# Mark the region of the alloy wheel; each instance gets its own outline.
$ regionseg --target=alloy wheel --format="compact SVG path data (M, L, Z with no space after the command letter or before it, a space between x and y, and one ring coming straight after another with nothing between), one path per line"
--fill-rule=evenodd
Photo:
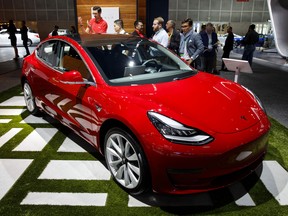
M36 106L34 101L34 97L31 89L28 83L26 82L24 85L23 89L25 102L28 110L31 114L32 113L35 111Z
M106 149L105 153L107 164L116 181L126 189L134 189L139 185L141 177L141 162L133 145L126 137L120 134L114 133L109 136L106 142Z

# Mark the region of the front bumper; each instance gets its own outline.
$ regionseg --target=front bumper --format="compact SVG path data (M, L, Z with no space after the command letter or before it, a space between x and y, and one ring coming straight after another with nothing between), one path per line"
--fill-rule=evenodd
M270 124L267 119L267 124L258 124L244 131L233 134L218 134L214 135L215 139L213 142L202 146L190 146L171 143L163 138L154 139L154 141L150 140L152 144L149 149L148 158L151 173L153 190L158 193L179 194L187 194L208 191L227 186L242 179L252 173L262 162L267 151L268 135Z

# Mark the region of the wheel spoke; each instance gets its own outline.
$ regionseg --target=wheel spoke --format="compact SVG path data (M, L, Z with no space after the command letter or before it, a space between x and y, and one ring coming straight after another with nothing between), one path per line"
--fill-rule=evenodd
M114 160L109 162L110 166L115 167L116 167L123 161L120 159L116 160Z
M140 175L140 171L139 167L137 167L134 165L128 162L128 168L132 170L133 172L139 176Z
M138 180L130 168L131 167L126 168L128 169L128 172L127 172L131 181L131 183L133 187L137 186L138 182Z
M114 140L113 138L110 138L110 143L111 141L112 145L117 152L118 152L119 156L123 156L123 151L122 150Z
M125 153L124 151L125 155L125 158L127 158L127 160L130 155L131 144L130 143L127 139L126 141L125 146ZM134 151L132 148L133 152L134 152Z
M111 155L116 157L121 160L121 156L117 153L119 152L117 152L113 149L111 148L107 148L108 153L109 151L109 156L111 153Z
M123 140L121 136L117 136L117 140L119 147L121 150L121 155L123 156L125 150L124 147Z
M27 104L28 111L29 109L30 111L34 109L34 105L32 100L30 99L28 99Z
M125 158L129 159L127 160L130 161L138 161L138 158L135 152L133 154Z
M125 165L122 165L116 172L115 176L118 180L122 180L125 167Z
M129 170L127 166L128 165L125 165L124 170L124 178L125 186L128 186L130 183L129 172L128 174L129 171L127 170Z

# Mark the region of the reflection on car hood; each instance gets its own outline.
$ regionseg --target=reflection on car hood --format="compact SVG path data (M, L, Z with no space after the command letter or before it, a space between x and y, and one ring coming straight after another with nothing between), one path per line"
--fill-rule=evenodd
M152 109L191 127L204 127L219 133L232 133L243 130L250 127L258 122L264 113L250 94L240 86L230 81L225 80L215 76L204 73L199 73L199 74L191 78L165 83L125 87L121 88L124 94L130 95L139 98L140 106L144 104L150 109Z

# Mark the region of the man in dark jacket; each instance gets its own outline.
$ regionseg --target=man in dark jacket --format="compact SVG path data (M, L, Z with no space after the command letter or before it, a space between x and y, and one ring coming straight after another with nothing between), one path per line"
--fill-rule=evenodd
M199 69L201 68L201 64L199 56L202 52L204 49L203 42L202 44L201 36L193 30L193 23L192 19L188 18L182 22L181 26L183 33L181 36L179 51L181 58L185 60L188 64L192 65L194 68Z
M214 32L213 31L213 27L212 23L208 23L206 26L206 31L200 34L205 48L201 56L201 60L202 70L209 73L212 73L214 65L215 58L217 46L218 46L218 38L216 33Z
M22 21L22 25L20 29L21 37L21 38L23 42L23 46L24 46L26 51L26 55L23 57L29 56L27 55L31 55L30 54L28 47L28 27L27 29L25 21Z
M223 52L222 59L225 58L229 58L231 50L233 50L234 42L234 35L232 29L232 28L230 25L227 29L227 33L228 33L227 37L225 41L225 44L223 48ZM221 70L227 70L227 67L226 69L225 65L223 61L222 62Z
M245 36L242 42L242 43L244 46L244 50L242 58L242 60L247 60L249 63L251 67L252 65L253 54L256 48L255 44L257 43L259 39L259 35L258 34L255 30L255 26L253 23L251 26L250 24L248 31Z
M131 33L132 35L142 37L140 38L144 38L146 37L144 33L143 34L144 26L144 25L142 21L140 20L136 20L134 23L134 28L135 28L134 32Z
M15 56L14 59L17 60L19 58L17 44L17 39L16 34L17 30L14 24L13 20L9 20L9 25L7 30L9 33L9 38L11 42L11 45L14 49Z
M168 48L173 51L178 55L179 55L180 37L180 32L176 30L175 25L176 27L176 24L174 20L168 20L166 24L166 30L168 31L169 41Z

